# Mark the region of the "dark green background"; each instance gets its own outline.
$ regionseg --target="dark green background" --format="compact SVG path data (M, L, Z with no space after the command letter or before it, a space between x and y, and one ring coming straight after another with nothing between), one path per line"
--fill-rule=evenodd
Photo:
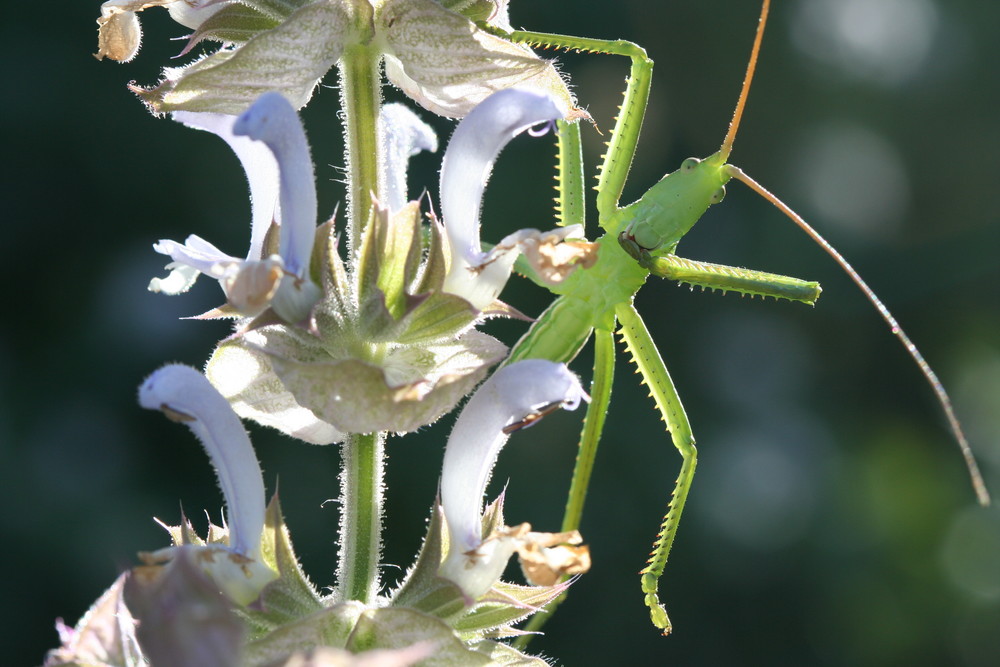
M681 245L683 255L818 279L826 291L816 308L694 292L654 280L636 298L687 406L701 452L699 471L662 588L676 631L663 639L648 624L637 577L666 504L679 460L623 355L583 529L596 561L534 648L566 665L640 664L997 665L1000 658L1000 512L977 508L959 457L930 390L877 315L827 257L775 211L737 183ZM137 60L127 65L95 61L97 1L37 5L6 24L3 196L7 298L0 344L0 482L5 569L3 664L36 664L55 642L54 617L73 622L138 552L167 543L152 517L176 522L180 504L201 525L206 507L216 518L222 502L203 453L185 430L137 407L134 391L144 376L168 360L201 366L227 325L177 320L216 305L221 293L207 281L185 297L154 296L144 288L165 263L150 243L195 232L237 256L246 248L248 208L239 165L218 139L148 115L124 87L130 79L151 85L186 31L159 9L145 12L146 43ZM995 53L1000 5L967 0L882 2L778 1L733 161L788 201L847 255L897 315L952 392L994 492L1000 493L1000 298L1000 188L996 186L999 94ZM511 12L516 27L635 40L656 60L653 94L626 199L633 199L688 155L709 155L721 142L740 85L758 10L755 1L515 2ZM335 510L336 449L306 446L251 426L270 490L280 476L282 501L306 569L321 586L333 583ZM508 480L508 520L557 528L581 414L561 414L512 439L493 478L496 487ZM391 440L385 561L405 568L419 545L451 420L450 416L415 437ZM517 227L550 225L551 141L522 138L501 157L484 205L484 238L495 240ZM324 213L343 198L335 74L303 113L313 146ZM580 99L607 133L628 66L620 57L562 57ZM841 18L870 5L884 8L902 41L863 39L874 23L818 21L803 34L802 15L818 7L842 7ZM530 315L542 311L546 294L515 279L504 297ZM410 183L436 195L438 156L421 156ZM490 329L513 343L524 324L499 322ZM592 173L601 138L585 127ZM925 41L912 14L932 18ZM589 378L589 350L573 367ZM876 47L860 57L851 40ZM435 122L444 140L450 123ZM386 567L388 581L403 570Z

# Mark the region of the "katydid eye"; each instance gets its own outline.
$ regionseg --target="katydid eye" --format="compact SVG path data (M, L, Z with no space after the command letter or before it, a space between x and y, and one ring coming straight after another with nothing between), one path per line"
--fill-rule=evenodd
M680 169L684 172L689 172L693 171L700 162L699 158L688 158L682 162Z
M724 199L726 192L724 185L718 189L711 195L710 200L710 204L715 204L720 203Z

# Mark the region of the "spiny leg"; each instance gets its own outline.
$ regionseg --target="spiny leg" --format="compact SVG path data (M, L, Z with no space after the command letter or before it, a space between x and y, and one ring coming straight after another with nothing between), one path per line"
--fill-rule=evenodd
M621 326L619 330L665 422L673 442L683 459L670 502L646 566L641 572L641 585L653 624L668 635L672 628L667 613L658 596L658 582L663 573L695 472L697 457L695 442L688 419L674 385L658 351L640 315L631 304L622 304L616 310Z
M602 226L612 213L617 210L636 149L651 86L653 62L642 47L624 40L604 40L555 34L524 31L505 32L489 26L480 25L487 31L515 42L541 48L550 48L571 51L628 56L631 60L631 67L623 99L600 170L597 187L597 205Z
M558 153L556 184L557 197L555 197L557 225L566 226L576 224L585 225L586 217L584 189L584 172L582 156L581 136L579 122L569 122L560 119L557 123L558 133L557 147Z
M822 291L818 283L787 276L743 268L688 259L672 254L655 256L624 235L619 237L621 247L652 275L705 289L737 292L741 294L799 301L808 305L815 305Z

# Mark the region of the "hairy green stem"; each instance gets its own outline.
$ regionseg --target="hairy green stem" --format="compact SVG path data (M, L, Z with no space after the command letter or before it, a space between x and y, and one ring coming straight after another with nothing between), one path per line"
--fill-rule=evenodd
M366 45L358 44L346 49L339 64L340 72L341 107L343 111L345 132L345 156L348 178L348 217L347 234L350 253L356 251L369 216L372 196L381 197L379 178L378 160L371 157L382 155L381 139L377 130L377 124L381 103L380 78L380 56L378 51Z
M381 525L383 509L384 433L369 434L351 434L341 446L342 458L341 485L340 550L337 574L339 598L343 600L356 600L369 604L373 602L379 588L379 560L381 548Z

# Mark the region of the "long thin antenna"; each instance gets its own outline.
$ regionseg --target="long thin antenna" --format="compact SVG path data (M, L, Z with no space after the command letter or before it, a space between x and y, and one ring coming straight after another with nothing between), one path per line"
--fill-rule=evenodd
M830 255L850 277L875 307L889 326L892 333L896 335L917 365L932 388L945 414L951 430L963 456L979 503L983 506L990 505L990 496L972 451L953 408L952 401L937 376L918 349L888 309L845 258L800 216L769 191L737 167L728 164L727 169L733 177L743 182L774 205L793 221Z
M726 136L720 150L723 161L728 159L738 130L756 66L769 10L770 0L764 0L753 46L739 98Z

